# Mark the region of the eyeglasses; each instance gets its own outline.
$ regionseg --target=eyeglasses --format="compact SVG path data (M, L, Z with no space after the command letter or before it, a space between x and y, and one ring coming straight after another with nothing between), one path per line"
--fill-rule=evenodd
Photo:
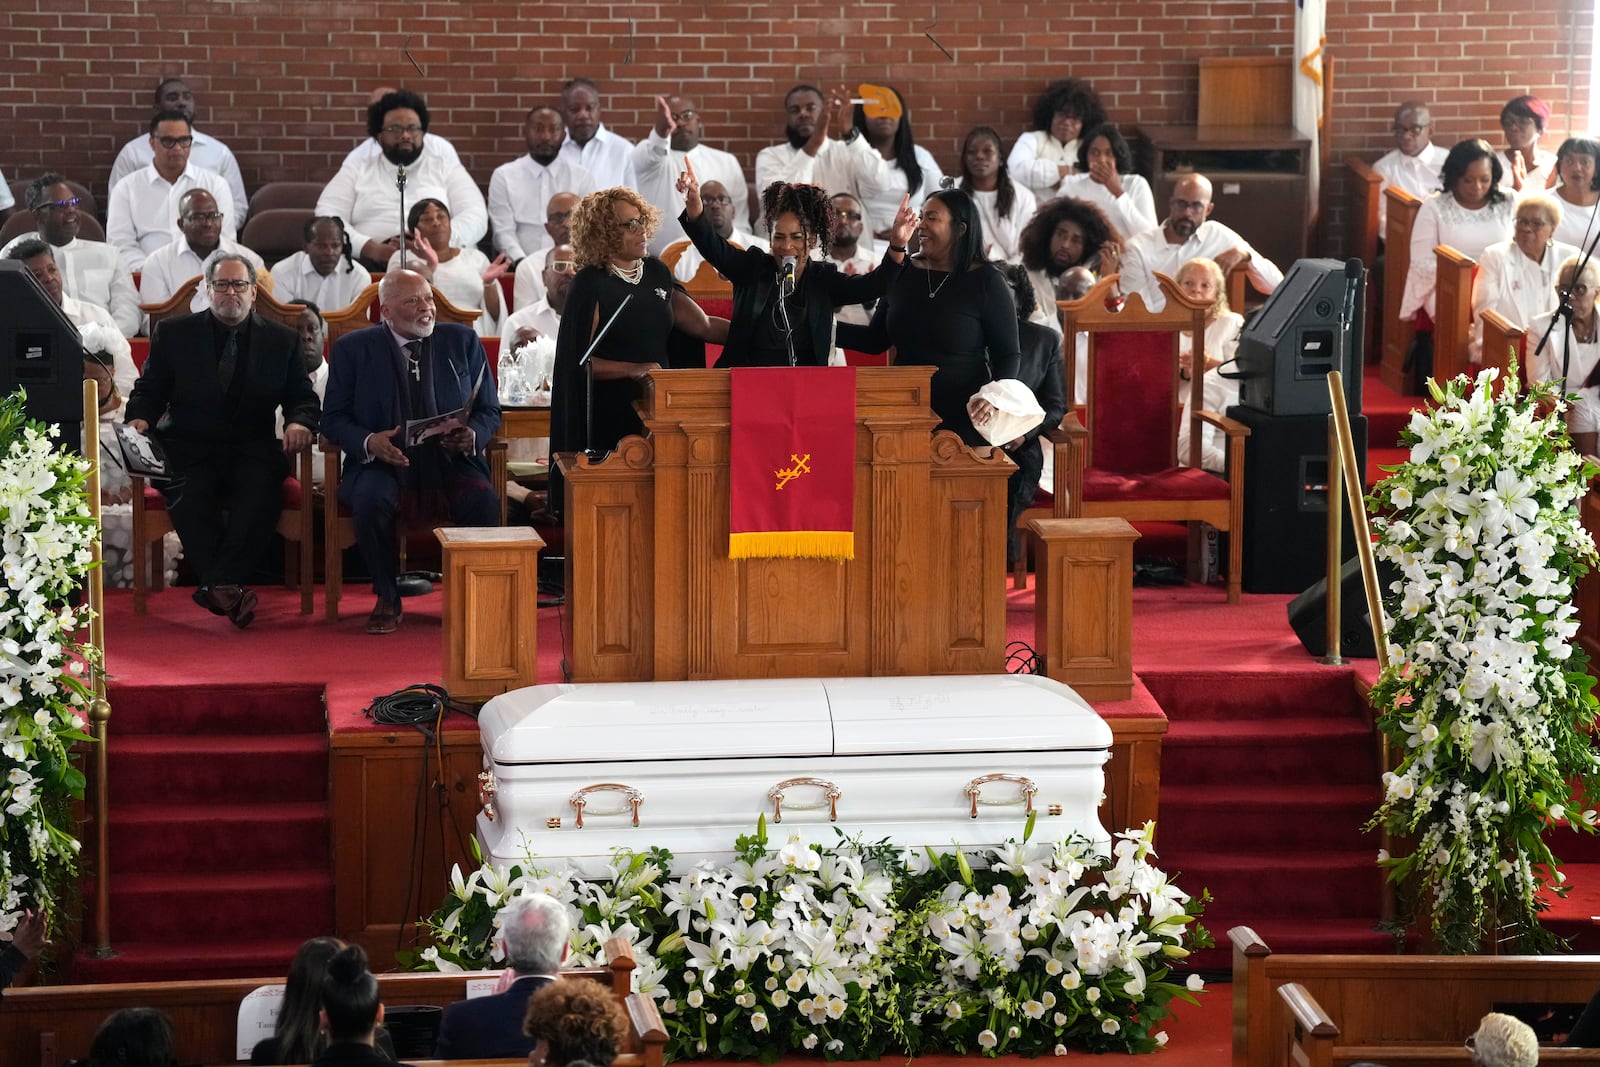
M716 195L714 196L706 196L702 198L703 202L707 204L732 204L731 196L725 195Z
M201 212L191 213L183 216L183 221L193 223L201 223L201 224L221 221L223 217L223 213L215 211L210 212Z
M573 212L569 211L551 213L547 216L547 220L552 223L558 223L567 222Z
M576 266L574 261L566 260L555 260L548 263L548 269L552 270L559 275L571 274L575 272Z
M210 288L215 292L223 292L242 293L250 289L255 284L247 279L219 279L208 283Z
M1184 200L1175 197L1170 200L1171 210L1178 213L1188 213L1203 212L1207 206L1206 202Z
M838 211L837 213L840 218L851 221L860 221L863 217L863 213L851 211Z
M630 233L636 233L642 231L645 227L645 222L642 217L637 216L626 220L619 220L619 226Z
M63 210L70 207L76 207L81 201L81 197L73 197L65 200L49 201L40 204L39 208Z
M1553 228L1553 224L1549 220L1542 218L1533 218L1519 217L1515 219L1514 225L1518 229L1523 229L1536 230Z
M1596 290L1595 288L1584 284L1579 284L1571 287L1569 294L1576 296L1584 295Z
M156 137L156 141L164 148L169 150L179 147L187 148L192 146L194 139L192 135L186 135L181 137L161 136Z
M1393 132L1397 134L1409 134L1413 135L1425 132L1430 128L1428 124L1417 124L1409 125L1395 124L1392 128Z
M672 112L671 117L674 122L683 122L694 119L697 115L697 111L691 108L678 112Z
M403 125L393 124L382 127L381 133L391 136L414 135L423 133L423 127L418 124Z

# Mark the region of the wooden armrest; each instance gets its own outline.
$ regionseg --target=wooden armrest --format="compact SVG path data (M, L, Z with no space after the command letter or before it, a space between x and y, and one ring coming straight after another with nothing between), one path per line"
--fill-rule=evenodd
M1381 184L1381 176L1375 171L1370 162L1359 156L1352 155L1345 158L1345 165L1354 175L1364 181L1375 184Z
M1065 444L1070 442L1071 438L1071 434L1064 427L1064 423L1041 434L1051 442L1058 444Z
M1243 953L1248 956L1264 956L1270 954L1270 949L1266 944L1252 928L1243 925L1229 928L1228 936L1235 950Z
M1087 437L1087 430L1076 412L1067 412L1057 432L1061 435L1060 440L1066 443L1076 443ZM1053 435L1052 440L1058 440Z
M1241 438L1250 436L1252 432L1250 428L1224 415L1205 410L1201 410L1195 413L1201 420L1224 432L1230 438Z
M1291 982L1278 987L1278 994L1298 1025L1311 1035L1324 1038L1337 1037L1340 1031L1313 996L1300 984Z

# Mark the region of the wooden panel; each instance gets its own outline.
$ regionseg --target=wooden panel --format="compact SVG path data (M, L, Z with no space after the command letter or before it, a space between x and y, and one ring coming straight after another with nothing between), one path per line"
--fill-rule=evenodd
M1377 259L1379 243L1383 235L1380 230L1381 177L1365 159L1351 155L1345 159L1348 199L1347 212L1346 249L1350 256L1360 257L1369 270Z
M739 595L737 617L741 630L738 655L757 655L804 652L846 653L850 643L850 565L821 560L753 560L731 561L738 576ZM805 604L805 610L795 611L796 604Z
M1518 365L1517 372L1520 380L1525 386L1530 380L1528 371L1526 335L1523 329L1512 324L1496 311L1486 310L1480 315L1483 331L1482 363L1485 368L1494 367L1502 371L1496 386L1497 391L1502 389L1509 379L1511 359L1515 358Z
M1387 206L1384 246L1384 286L1382 306L1382 332L1383 350L1380 372L1381 379L1388 388L1402 394L1416 394L1415 375L1404 371L1404 362L1413 332L1410 323L1401 321L1399 315L1410 265L1410 247L1411 233L1420 201L1403 190L1391 187L1383 191Z
M1113 734L1111 757L1105 767L1106 793L1099 810L1102 824L1113 831L1141 826L1156 819L1159 805L1161 751L1168 723L1164 717L1118 718L1109 713L1102 713Z
M1282 56L1212 57L1199 59L1199 84L1197 106L1197 125L1202 126L1292 126L1292 93L1293 60Z
M1036 550L1039 595L1035 615L1035 642L1048 676L1072 687L1088 700L1115 701L1131 698L1133 683L1131 640L1132 614L1132 545L1139 535L1130 524L1119 518L1098 519L1036 519L1029 523Z
M1001 448L985 449L986 455L979 460L952 434L941 432L935 439L931 488L931 556L926 580L939 610L929 616L933 629L931 673L966 674L1002 670L1006 638L1004 602L1005 555L1004 538L1007 521L1006 479L1014 466ZM998 588L1002 596L991 595Z
M655 595L651 571L655 558L651 445L642 438L629 437L596 465L578 453L555 457L564 474L566 526L565 530L567 625L563 631L565 672L572 682L644 680L650 678L653 630L651 623Z
M1468 369L1469 345L1472 333L1472 282L1477 266L1474 260L1448 245L1439 245L1434 250L1437 267L1433 377L1440 382L1449 381Z
M530 527L499 527L495 528L439 528L435 532L442 546L444 595L442 635L444 649L445 687L457 698L481 701L509 690L537 684L537 556L544 543Z

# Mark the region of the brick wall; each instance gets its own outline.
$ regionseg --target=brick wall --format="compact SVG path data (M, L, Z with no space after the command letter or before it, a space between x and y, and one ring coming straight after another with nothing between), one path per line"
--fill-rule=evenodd
M494 167L521 152L520 117L532 103L552 100L565 77L585 73L605 90L603 118L617 132L636 139L648 128L655 94L676 88L697 98L711 141L751 163L758 148L781 139L780 94L793 83L885 78L904 92L921 141L951 170L962 133L981 121L1012 137L1026 127L1032 97L1047 79L1069 73L1092 78L1123 125L1191 122L1199 57L1289 52L1292 42L1294 0L1154 0L1135 6L1076 0L911 5L886 3L600 3L563 9L476 0L211 2L195 0L6 0L8 27L0 37L0 98L10 103L9 143L0 143L0 167L10 179L56 166L104 194L103 181L118 147L148 120L150 91L161 76L184 74L198 91L200 126L234 148L250 190L270 180L322 180L361 135L367 91L376 84L406 83L429 98L435 129L452 139L483 186ZM1434 100L1439 139L1495 132L1499 104L1528 89L1550 102L1557 117L1547 143L1585 125L1591 33L1589 0L1505 0L1333 0L1328 46L1342 58L1332 131L1335 154L1382 151L1394 101L1417 93ZM408 35L421 75L399 53ZM956 56L947 59L924 30Z

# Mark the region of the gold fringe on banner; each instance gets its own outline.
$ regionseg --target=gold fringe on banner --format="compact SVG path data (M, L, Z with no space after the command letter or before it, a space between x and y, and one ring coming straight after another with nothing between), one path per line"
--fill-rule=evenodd
M770 558L814 558L838 561L854 560L854 534L849 531L782 531L778 532L751 532L730 534L729 559Z

